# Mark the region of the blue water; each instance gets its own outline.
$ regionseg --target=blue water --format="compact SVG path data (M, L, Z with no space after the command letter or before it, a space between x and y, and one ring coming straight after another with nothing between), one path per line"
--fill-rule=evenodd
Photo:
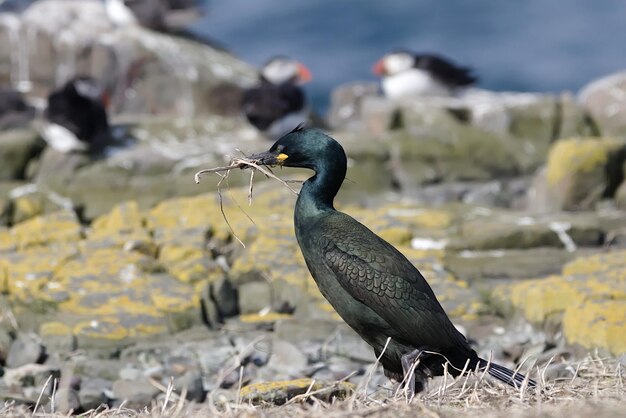
M371 65L388 50L400 47L441 53L475 69L482 87L498 90L541 91L557 92L567 90L575 92L590 80L626 68L626 0L387 0L383 1L361 0L214 0L209 3L208 15L193 28L222 43L235 54L254 65L261 64L274 54L285 54L298 59L311 68L314 78L307 90L317 109L323 112L327 108L330 92L335 85L357 80L376 80L371 73Z

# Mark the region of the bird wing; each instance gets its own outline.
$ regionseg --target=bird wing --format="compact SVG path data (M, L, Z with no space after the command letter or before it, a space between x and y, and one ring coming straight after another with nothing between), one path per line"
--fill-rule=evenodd
M451 85L464 86L473 84L478 80L470 68L458 66L438 56L429 54L416 55L415 68L426 69L436 74L443 81Z
M436 298L431 288L418 270L396 249L357 221L344 213L321 226L318 241L324 263L335 275L342 287L354 298L369 307L390 324L391 328L398 332L403 340L417 347L427 347L435 350L455 346L469 347L465 337L456 330Z
M298 86L287 85L276 86L266 83L261 86L249 89L244 92L242 99L242 109L250 122L258 128L263 130L268 128L273 122L293 112L302 110L305 104L305 100L303 92Z

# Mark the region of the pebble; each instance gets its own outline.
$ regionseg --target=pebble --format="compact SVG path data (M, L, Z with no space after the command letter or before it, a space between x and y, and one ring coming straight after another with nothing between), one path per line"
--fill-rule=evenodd
M42 344L39 336L34 333L31 332L27 333L19 333L9 350L6 361L6 367L11 368L16 368L27 364L42 363L45 359L45 349Z
M112 390L112 382L109 380L98 378L90 378L88 379L83 379L80 389L78 393L80 404L85 410L95 409L107 402L107 398L104 393Z
M267 366L278 373L290 375L294 377L301 376L302 371L308 366L308 359L306 355L293 344L285 341L274 340L272 346L272 353Z
M152 401L161 391L146 379L142 377L142 379L132 381L120 379L113 382L112 387L113 396L117 405L124 401L126 408L139 409L150 405Z

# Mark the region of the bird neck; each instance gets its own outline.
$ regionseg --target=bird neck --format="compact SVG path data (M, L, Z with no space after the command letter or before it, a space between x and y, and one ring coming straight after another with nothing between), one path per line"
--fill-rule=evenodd
M333 201L341 186L345 177L346 171L345 154L342 161L326 160L324 165L314 168L316 174L304 183L296 203L295 212L296 223L299 219L304 219L325 212L334 210Z

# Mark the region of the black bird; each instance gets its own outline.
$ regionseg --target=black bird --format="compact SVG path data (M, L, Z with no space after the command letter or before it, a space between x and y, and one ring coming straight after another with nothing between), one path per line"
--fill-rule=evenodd
M92 153L97 153L103 150L109 143L111 139L110 128L106 112L106 107L109 100L106 90L92 77L80 76L69 81L60 88L49 95L47 107L44 114L47 122L41 131L42 138L54 149L60 152L65 153L76 151L88 151Z
M505 367L480 359L466 339L453 325L424 277L397 249L350 216L334 209L333 201L345 177L347 166L346 154L339 143L320 131L297 128L277 141L269 151L249 157L261 164L271 166L301 167L313 170L315 174L304 183L296 203L294 216L296 237L308 268L323 295L345 321L373 348L376 355L380 357L386 376L401 382L406 376L410 391L423 390L426 378L444 373L444 362L449 361L448 371L457 377L467 364L467 370L488 370L489 374L510 385L520 387L526 377ZM420 361L413 375L408 374L413 363L418 356ZM535 386L535 381L528 380L529 386Z
M293 59L282 56L278 56L269 60L260 70L259 84L243 92L241 107L246 117L251 124L264 133L271 139L276 139L287 133L299 125L308 120L309 112L304 90L298 85L312 80L311 73L304 65Z
M373 66L373 72L382 77L382 88L385 95L392 99L416 96L450 96L458 93L461 89L471 85L477 81L477 77L472 74L472 70L466 67L457 66L446 58L433 54L416 54L409 51L402 50L386 54Z

